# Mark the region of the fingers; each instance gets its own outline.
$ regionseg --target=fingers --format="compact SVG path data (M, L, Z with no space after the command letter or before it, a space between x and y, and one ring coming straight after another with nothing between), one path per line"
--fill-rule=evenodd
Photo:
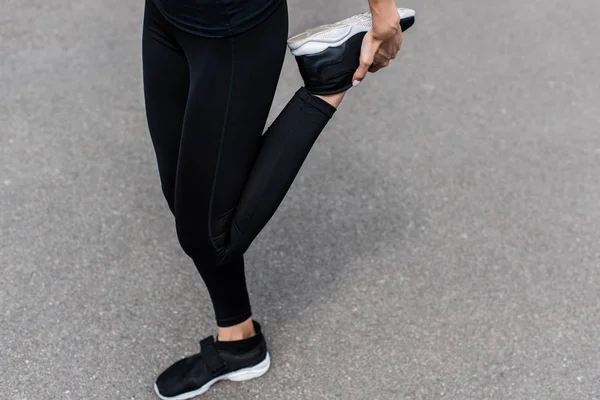
M361 57L360 64L359 68L356 71L353 77L353 84L358 83L359 83L364 79L372 64L372 58L366 57L365 58Z
M390 63L389 59L384 62L380 63L375 63L369 68L369 72L374 73L378 71L383 68L387 67Z
M396 58L400 50L402 42L403 37L401 32L392 38L382 43L374 57L374 62L369 71L372 72L376 72L383 68L388 66L392 60Z
M392 58L396 58L397 55L401 49L403 41L403 35L402 31L400 31L399 36L395 41L394 57Z
M370 31L364 36L362 44L360 58L360 64L358 68L354 74L352 79L354 87L363 80L371 67L374 61L375 55L380 45L380 42L374 40L372 36L372 32Z
M380 51L375 55L373 64L369 67L369 72L373 73L378 71L383 68L387 67L390 63L392 58L391 56L383 53L381 48Z
M382 42L374 38L372 30L367 33L363 39L361 50L359 67L354 74L352 80L354 86L358 85L365 77L368 72L374 73L388 66L392 60L396 58L402 46L403 36L401 31L388 40Z
M378 66L382 66L385 67L389 65L391 61L391 57L387 55L380 54L376 54L373 64Z

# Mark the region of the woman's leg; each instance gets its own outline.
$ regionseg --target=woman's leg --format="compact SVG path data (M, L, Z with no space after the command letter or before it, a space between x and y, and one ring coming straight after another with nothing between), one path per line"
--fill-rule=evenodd
M177 40L185 53L190 69L190 85L179 150L175 188L174 207L178 236L183 249L194 261L205 282L213 302L218 325L223 329L246 321L252 329L251 321L247 321L251 314L244 274L243 251L217 264L213 240L225 240L224 232L230 229L233 214L261 145L261 136L273 99L285 53L287 36L287 10L283 6L266 21L252 30L254 40L248 41L242 36L219 39L208 39L176 31Z
M144 91L148 124L157 159L163 193L171 210L175 214L175 194L176 178L182 133L189 89L190 75L187 58L173 35L174 29L164 18L153 2L148 0L145 9L142 43ZM235 324L249 318L251 314L245 280L243 255L238 255L222 269L200 269L201 275L208 289L216 311L223 326ZM249 327L253 333L252 323Z
M222 39L200 39L180 32L177 37L189 60L191 71L191 86L184 126L179 161L175 202L178 235L183 248L194 260L199 270L227 264L242 255L275 212L291 185L314 142L335 111L335 107L300 88L265 134L261 135L272 102L286 49L287 31L287 10L284 5L265 22L252 30L234 37Z
M219 340L215 342L210 336L201 342L201 352L176 362L157 378L155 389L163 398L179 396L190 397L204 392L217 379L245 380L261 376L269 369L270 359L259 324L249 319L251 311L246 290L242 256L245 250L274 213L290 186L314 142L336 108L301 88L266 133L262 134L274 96L286 49L287 33L287 8L284 3L270 18L250 31L229 38L207 39L174 30L176 38L188 61L190 81L179 149L175 182L174 208L178 237L183 249L194 261L211 295L219 328Z

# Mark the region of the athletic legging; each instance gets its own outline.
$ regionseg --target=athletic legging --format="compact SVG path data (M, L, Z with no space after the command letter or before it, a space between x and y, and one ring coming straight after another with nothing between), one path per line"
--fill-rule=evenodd
M183 31L170 24L151 1L146 0L143 33L143 77L148 125L156 154L163 193L175 217L178 239L185 253L192 258L206 285L213 303L218 325L222 327L235 325L249 318L251 313L245 279L243 254L277 209L291 185L315 141L335 111L334 107L300 88L263 136L263 131L273 99L285 55L288 24L287 6L285 2L264 22L252 29L236 36L215 39L197 36Z

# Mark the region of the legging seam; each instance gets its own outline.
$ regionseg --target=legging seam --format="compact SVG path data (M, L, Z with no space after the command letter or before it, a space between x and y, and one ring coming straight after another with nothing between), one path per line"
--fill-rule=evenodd
M221 158L225 134L227 127L229 110L232 96L235 70L235 48L234 44L235 38L232 37L229 41L231 49L231 69L229 86L227 100L224 117L223 126L221 132L216 164L210 196L208 215L208 229L211 246L216 250L218 249L215 243L215 238L213 238L212 229L212 213L214 197L218 174L221 163Z

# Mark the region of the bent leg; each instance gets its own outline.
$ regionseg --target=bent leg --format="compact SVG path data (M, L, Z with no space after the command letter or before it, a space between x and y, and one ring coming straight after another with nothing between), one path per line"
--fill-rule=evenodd
M335 107L314 96L302 88L293 97L265 134L264 141L235 213L228 250L230 254L243 253L272 217L287 193L316 140L335 111Z

